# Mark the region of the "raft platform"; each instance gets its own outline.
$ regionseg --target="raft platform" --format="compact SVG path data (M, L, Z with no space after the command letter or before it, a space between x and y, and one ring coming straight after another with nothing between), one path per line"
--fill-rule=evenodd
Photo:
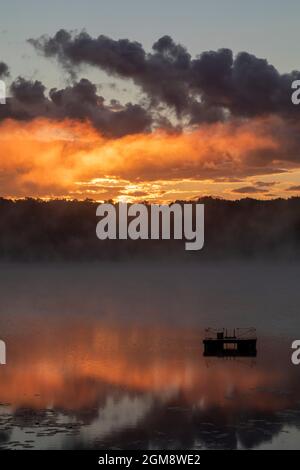
M256 332L255 328L235 328L231 333L226 329L217 330L215 329L209 328L205 330L206 335L203 341L204 349L203 356L216 357L256 357L257 353L256 345L257 341Z

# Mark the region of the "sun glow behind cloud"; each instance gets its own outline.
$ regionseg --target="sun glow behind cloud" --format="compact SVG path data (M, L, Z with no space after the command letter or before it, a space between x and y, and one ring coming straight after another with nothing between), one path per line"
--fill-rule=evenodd
M62 197L82 199L89 198L101 201L110 199L133 201L143 200L170 201L178 198L189 199L204 195L222 196L234 199L249 195L261 197L273 197L283 193L290 185L299 183L298 174L290 172L286 180L286 170L297 170L296 165L284 166L278 161L268 159L263 163L257 163L255 156L262 153L279 152L279 143L266 129L269 124L266 120L258 119L243 123L222 123L207 125L181 133L171 134L158 130L151 133L131 135L113 139L102 136L89 124L71 120L51 121L44 119L39 119L27 123L7 120L0 125L0 175L3 197L34 197L49 198ZM280 185L274 190L276 181ZM257 184L255 180L265 179Z

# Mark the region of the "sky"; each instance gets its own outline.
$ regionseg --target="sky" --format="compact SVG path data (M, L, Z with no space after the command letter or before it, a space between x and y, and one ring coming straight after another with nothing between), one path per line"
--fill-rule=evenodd
M287 0L282 7L281 0L254 0L250 2L246 0L188 0L184 2L177 0L153 0L149 2L142 0L112 0L108 2L104 0L73 0L71 9L68 1L54 0L50 2L46 0L1 0L0 53L1 59L10 63L14 76L21 75L31 78L36 77L44 80L50 87L62 84L63 78L55 65L38 57L26 42L29 37L38 37L44 34L54 34L58 29L77 30L85 29L92 35L104 34L114 38L127 38L141 42L146 49L150 49L154 41L167 33L187 47L193 55L206 50L228 47L236 52L245 50L267 59L282 72L288 72L297 66L298 54L300 3L296 0Z
M231 117L228 121L191 118L191 109L176 110L155 89L155 96L150 82L102 64L93 63L87 58L61 57L57 54L47 55L44 45L34 46L26 40L40 38L45 35L52 37L61 29L73 32L73 38L84 29L93 39L103 34L114 41L124 38L141 43L144 53L153 53L152 46L161 37L169 35L175 43L185 46L192 60L205 51L215 51L221 48L231 49L234 57L241 50L267 60L281 75L299 69L298 48L300 4L297 0L279 1L202 0L170 1L112 0L108 2L99 0L71 1L1 0L0 61L8 65L10 74L5 79L15 111L3 114L0 126L0 176L2 184L2 197L92 197L98 200L108 198L132 200L141 198L167 201L176 198L194 198L205 194L233 199L247 196L265 198L295 196L300 190L300 171L298 167L298 119L288 111L251 109L242 111L235 101L230 109ZM36 102L24 111L25 101L20 104L20 82L14 94L8 87L20 76L29 83L41 82L45 88L44 93L48 98L50 88L65 90L84 78L96 86L98 105L106 106L96 126L89 109L87 113L88 121L82 122L82 110L70 113L70 96L74 89L65 91L64 103L68 100L68 112L64 114L57 106L50 114ZM190 91L198 101L203 88ZM128 128L121 119L135 122ZM125 108L128 101L139 108ZM76 77L70 75L70 67L76 71ZM180 121L180 134L174 129ZM264 101L264 97L258 94L255 98ZM41 127L45 130L41 139ZM136 123L143 121L144 127ZM209 107L213 101L210 95ZM25 113L26 119L19 117Z

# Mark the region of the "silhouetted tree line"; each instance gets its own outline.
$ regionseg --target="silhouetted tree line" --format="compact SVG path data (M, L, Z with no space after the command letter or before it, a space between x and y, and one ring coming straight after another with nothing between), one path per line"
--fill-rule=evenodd
M224 257L245 257L249 258L262 257L278 258L283 257L294 258L300 256L300 198L280 199L269 201L260 201L252 199L244 199L237 201L230 201L206 197L194 202L205 203L205 244L203 250L186 252L183 240L110 240L100 241L96 236L96 225L99 219L96 215L97 203L90 200L80 201L56 200L44 201L36 199L12 200L0 199L0 259L20 261L51 260L116 260L121 258L144 257L178 257L206 259L216 259ZM186 201L175 201L180 204Z

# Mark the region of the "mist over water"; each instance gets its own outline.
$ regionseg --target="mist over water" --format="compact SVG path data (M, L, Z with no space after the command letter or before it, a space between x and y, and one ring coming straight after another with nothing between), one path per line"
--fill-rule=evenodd
M0 447L5 448L238 448L299 447L300 411L300 383L298 367L291 365L291 341L298 336L300 296L298 285L300 268L290 263L235 262L201 263L123 261L98 263L3 264L0 273L0 337L7 343L7 366L0 366ZM231 359L203 357L202 339L206 327L227 328L256 327L258 339L258 358Z
M0 309L1 317L10 318L9 322L23 321L24 315L37 315L42 318L49 318L53 315L79 317L84 322L87 317L92 316L102 320L109 319L127 324L134 322L141 324L176 324L181 326L256 327L261 334L294 335L300 326L298 316L300 301L300 292L298 286L300 275L300 267L296 264L285 262L203 262L172 262L168 261L153 261L111 262L93 263L3 264L0 273ZM8 328L9 324L5 323L3 327Z

